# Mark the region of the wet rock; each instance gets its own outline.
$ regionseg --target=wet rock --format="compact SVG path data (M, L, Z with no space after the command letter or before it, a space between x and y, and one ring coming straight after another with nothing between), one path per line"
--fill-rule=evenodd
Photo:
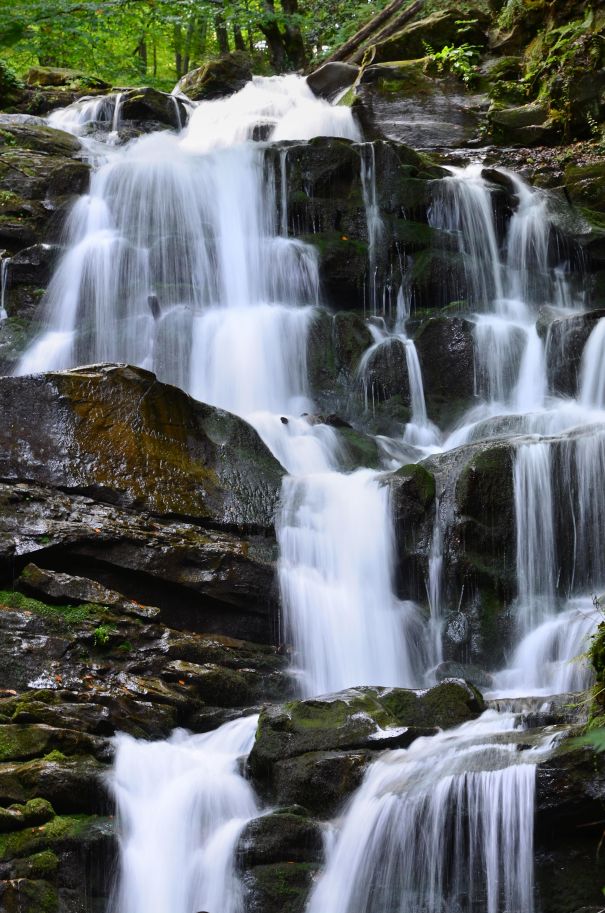
M161 125L179 128L187 121L187 109L181 100L177 97L147 86L129 89L121 94L120 103L120 121L133 122L142 127L147 133Z
M62 212L72 196L85 191L89 178L89 166L77 158L81 148L79 141L69 134L44 126L12 122L1 124L0 132L0 248L6 248L9 255L15 255L22 249L54 240L59 235ZM45 282L43 268L29 287L29 296ZM8 306L12 306L14 294L9 285ZM20 309L16 299L11 315Z
M451 426L469 406L474 395L475 373L475 357L474 328L472 322L461 316L443 316L432 317L422 325L415 338L416 347L422 371L426 404L429 417L441 427Z
M390 337L371 352L365 360L362 378L366 398L372 403L385 401L395 395L400 395L404 403L409 404L410 395L405 343L397 337Z
M538 765L536 776L536 826L539 832L547 834L553 830L565 831L583 826L596 826L596 820L600 815L605 796L605 757L588 747L576 748L568 741L564 741L554 754Z
M17 586L27 593L61 603L69 602L80 603L95 603L110 607L115 611L147 619L156 618L160 613L160 609L150 606L145 606L131 600L127 600L122 594L104 587L97 582L89 579L39 568L31 562L23 570L17 582Z
M302 913L312 884L312 880L319 867L315 864L286 862L269 865L255 866L244 875L245 906L248 913Z
M309 331L307 357L309 388L313 399L324 412L336 412L346 417L356 414L362 408L361 391L357 389L357 372L364 352L371 343L372 337L363 319L357 313L339 312L334 315L323 309L319 309Z
M359 73L359 68L350 64L339 62L330 62L320 67L307 77L307 83L316 96L332 101L346 88L353 85Z
M103 780L107 765L90 756L65 757L59 751L46 757L22 763L9 762L0 764L0 803L9 806L16 803L25 803L34 798L43 799L50 803L57 813L63 815L76 815L86 813L103 813L107 808L109 799Z
M273 768L271 781L259 784L262 792L270 796L271 800L283 805L300 804L320 818L330 818L341 808L343 804L361 784L365 772L373 756L371 751L315 751L299 755L293 758L276 762Z
M29 827L43 825L55 817L55 812L50 803L44 799L39 798L29 800L24 805L16 804L10 806L6 809L0 808L0 833L7 833Z
M434 731L435 727L446 727L475 717L480 711L482 700L479 694L463 683L449 682L425 692L417 692L403 689L359 688L332 695L265 708L260 716L256 740L249 758L250 767L255 776L262 778L271 774L272 764L309 752L365 748L373 750L396 746L407 746L419 735Z
M403 142L422 149L459 148L476 139L488 106L487 96L470 91L454 76L432 76L427 71L428 61L423 47L420 60L402 60L397 57L397 62L374 63L364 69L355 91L354 112L362 125L366 136Z
M323 855L323 840L320 828L314 820L307 817L303 809L294 808L291 812L288 808L252 820L246 825L240 837L237 849L238 863L244 869L259 865L264 865L282 862L306 862L321 863Z
M577 397L579 390L579 384L582 355L587 341L598 320L605 316L605 310L601 309L574 316L562 316L558 313L549 316L543 308L537 325L538 331L546 343L546 356L548 377L550 389L563 396Z
M73 371L0 380L0 397L4 419L0 472L5 479L23 477L67 489L94 494L101 499L162 514L180 514L224 524L250 525L271 528L281 485L281 468L249 425L235 416L196 402L176 388L158 382L153 374L138 368L115 366L98 366Z
M253 641L268 642L274 638L274 575L275 543L264 536L249 535L245 537L228 532L201 528L195 524L156 518L144 513L127 511L80 496L70 495L22 483L0 483L0 573L8 580L34 557L38 566L89 578L144 605L156 603L172 627L244 637ZM26 654L23 666L25 680L36 678L34 657ZM36 619L30 618L22 624L32 625ZM10 616L13 627L17 619Z
M435 670L435 676L438 682L451 678L462 679L481 689L488 689L493 687L493 677L488 673L479 667L472 665L459 663L452 661L446 661L439 664Z
M548 107L538 102L530 103L511 108L493 107L489 113L489 120L492 132L497 140L503 143L527 146L556 142L560 135L560 128L551 116Z
M210 100L224 97L232 94L243 88L246 83L252 79L252 67L250 57L244 53L237 51L210 61L203 66L188 73L180 79L177 85L178 90L194 101Z

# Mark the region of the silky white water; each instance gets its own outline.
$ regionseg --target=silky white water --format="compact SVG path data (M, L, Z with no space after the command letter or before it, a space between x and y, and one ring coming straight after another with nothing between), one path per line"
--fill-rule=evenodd
M371 766L347 811L323 873L313 890L307 909L309 913L371 913L390 910L400 913L448 913L452 911L481 909L489 913L532 913L533 909L533 808L535 784L535 764L544 748L518 754L514 742L515 716L488 710L476 721L429 738L419 738L406 750L386 752Z
M257 803L251 787L238 770L239 759L248 754L252 746L258 717L252 716L226 724L209 734L193 735L178 729L167 741L147 742L124 735L116 736L116 757L110 780L110 787L116 800L120 846L120 873L110 908L111 913L193 913L199 910L219 910L225 913L237 913L241 910L242 890L235 868L235 846L240 833L247 821L258 813Z

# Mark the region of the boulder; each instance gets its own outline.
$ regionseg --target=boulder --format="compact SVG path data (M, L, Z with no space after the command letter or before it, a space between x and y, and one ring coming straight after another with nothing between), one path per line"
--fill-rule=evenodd
M312 751L281 761L274 763L270 784L264 781L258 785L263 793L268 794L271 800L283 805L300 804L314 814L323 819L329 819L338 813L345 802L360 786L367 768L374 756L374 752L364 750L350 751Z
M37 66L29 69L26 77L28 85L39 87L65 87L84 92L92 89L107 90L110 86L101 79L73 69Z
M274 540L263 535L241 534L202 527L197 523L185 522L119 508L81 495L66 494L46 487L17 482L0 484L0 575L7 583L13 579L15 572L34 560L39 567L90 579L139 603L158 606L173 627L224 634L260 642L271 642L275 635L274 559L276 550ZM33 651L22 653L24 682L37 677L38 650L49 649L42 644ZM7 649L15 632L7 636ZM66 648L58 645L58 658Z
M427 72L428 62L423 48L419 60L397 60L396 62L374 63L364 68L355 90L354 111L364 130L366 136L403 142L420 149L458 148L476 140L489 102L486 96L466 88L460 80L448 74L433 76Z
M489 112L489 121L492 133L497 141L506 144L529 146L534 145L547 145L556 142L560 136L560 127L552 117L547 106L539 102L531 102L524 105L509 108L494 106Z
M240 836L237 848L238 864L245 869L255 866L286 862L308 862L321 863L323 855L323 839L320 827L314 820L307 817L304 809L295 806L290 809L284 808L250 821L245 827Z
M355 82L359 74L359 67L350 64L339 62L330 62L320 67L307 77L307 83L315 95L332 102L338 95Z
M203 66L193 70L180 79L176 87L177 91L185 95L193 101L211 100L228 96L242 89L246 83L252 79L252 64L248 55L242 52L237 51L210 61Z
M140 368L105 365L48 374L0 379L0 402L4 419L1 437L0 473L4 479L28 478L39 483L88 494L125 507L149 510L159 515L181 515L216 524L272 528L283 471L253 429L240 418L195 401L176 388L158 382L153 374Z
M31 562L23 570L16 585L24 592L50 602L67 603L95 603L110 607L115 611L149 619L157 617L160 613L160 609L150 606L144 606L134 601L126 599L122 594L108 588L90 579L40 568Z
M146 132L156 129L161 129L162 124L179 129L187 120L187 109L179 98L150 87L146 86L138 88L131 88L121 93L119 113L121 122L132 122Z
M462 682L450 681L424 692L395 688L360 688L322 697L265 708L261 713L255 742L249 758L250 769L259 779L270 775L274 763L310 752L356 749L378 750L388 747L406 747L417 737L473 718L481 712L482 700L478 692Z
M475 389L475 357L474 324L463 316L440 315L428 319L420 328L414 339L422 371L425 397L429 417L441 427L451 426L471 404Z

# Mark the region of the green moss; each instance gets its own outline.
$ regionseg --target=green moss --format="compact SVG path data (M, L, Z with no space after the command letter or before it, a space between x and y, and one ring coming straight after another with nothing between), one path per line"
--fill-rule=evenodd
M58 816L40 827L10 834L0 835L0 861L29 856L67 841L77 840L85 838L89 832L92 825L99 820L97 816L91 815L75 815L73 816Z
M50 605L16 591L8 590L0 590L0 605L14 609L25 611L50 619L54 618L70 624L78 624L88 620L96 613L103 613L107 611L106 607L92 603L81 604L77 606L69 605Z
M419 464L411 464L402 467L395 473L395 477L407 480L409 479L413 486L418 500L425 508L434 500L436 491L435 478L427 469Z
M67 760L67 756L59 750L55 749L43 756L42 760L53 762L61 762Z
M42 879L52 878L56 874L59 867L59 857L51 850L45 850L15 862L12 867L17 878Z

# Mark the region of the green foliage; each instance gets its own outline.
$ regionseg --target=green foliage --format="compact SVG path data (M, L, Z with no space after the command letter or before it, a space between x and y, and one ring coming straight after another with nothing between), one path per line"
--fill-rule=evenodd
M95 646L99 648L107 648L109 644L111 635L113 633L115 626L111 625L101 625L94 629L93 635Z
M457 76L467 85L471 85L477 77L477 69L476 65L480 57L481 49L477 46L465 43L458 46L445 46L440 51L436 52L426 44L429 59L436 64L439 73L449 72Z
M296 69L301 63L289 55L288 42L298 30L309 57L318 59L343 42L386 4L388 0L310 0L150 0L14 0L0 6L0 49L19 72L25 73L31 66L66 67L93 73L114 85L150 84L170 90L180 76L227 50L244 50L253 57L255 69L260 72L269 70L272 35L285 45L284 67Z
M526 11L523 0L507 0L500 13L497 22L497 27L505 31L508 31L513 28L516 23L523 17Z

